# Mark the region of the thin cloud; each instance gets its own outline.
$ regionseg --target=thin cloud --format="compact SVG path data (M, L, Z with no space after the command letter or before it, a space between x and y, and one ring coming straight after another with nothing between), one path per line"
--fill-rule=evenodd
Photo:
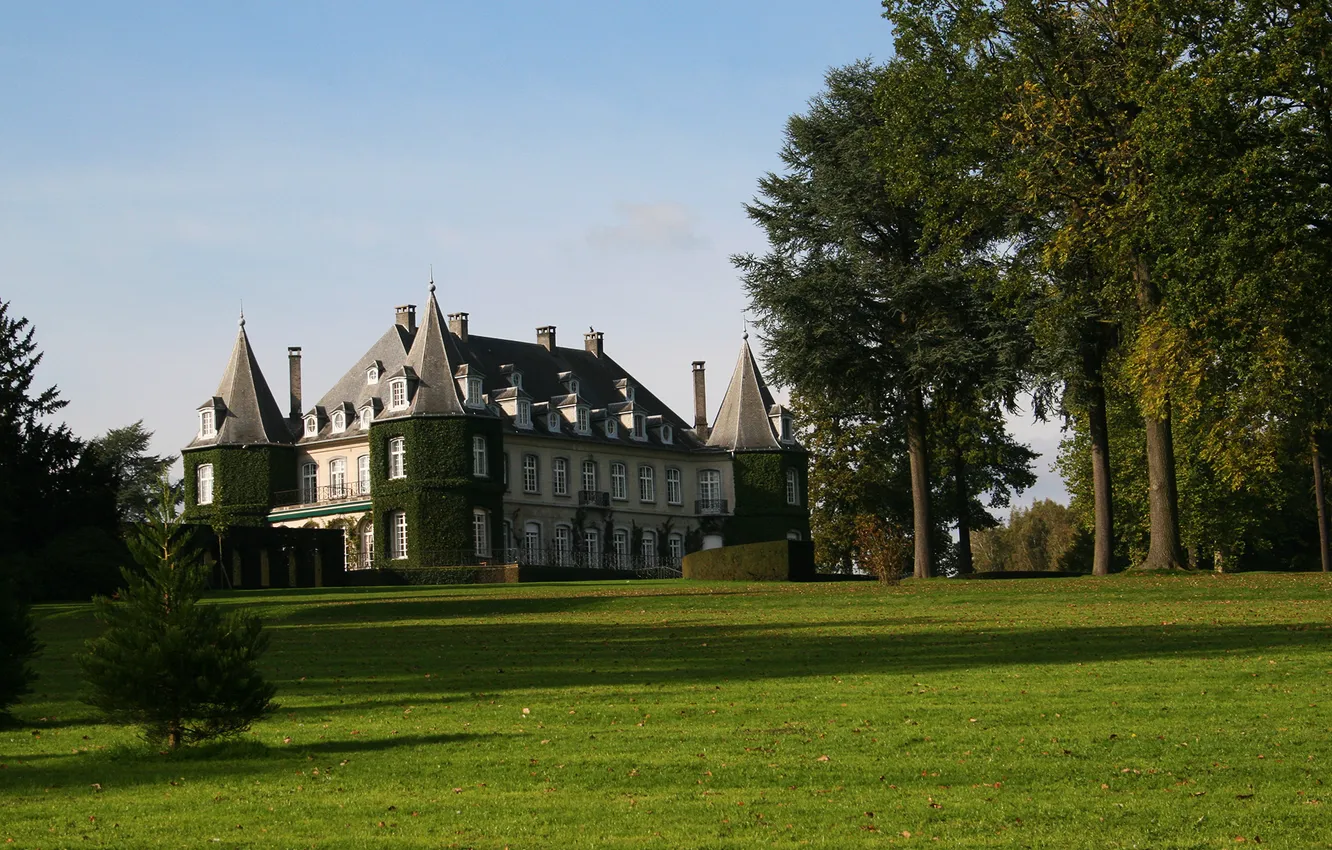
M678 203L662 202L645 204L620 203L616 205L617 223L592 229L588 234L588 242L596 247L623 250L688 251L700 249L708 244L707 239L697 232L695 215L687 208Z

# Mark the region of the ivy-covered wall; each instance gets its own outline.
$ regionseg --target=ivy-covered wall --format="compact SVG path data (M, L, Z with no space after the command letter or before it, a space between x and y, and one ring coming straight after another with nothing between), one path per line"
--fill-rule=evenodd
M488 509L492 552L502 548L503 443L499 420L480 417L451 417L447 418L417 418L373 423L370 430L371 474L376 562L410 568L438 566L449 559L475 550L472 532L473 508ZM391 511L404 511L407 519L408 558L389 561L390 529L386 520ZM388 479L389 440L403 437L405 479ZM473 474L473 437L479 435L487 439L489 477L480 479Z
M256 526L264 524L264 519L272 507L274 493L297 489L296 450L289 446L220 446L183 452L186 522L213 524L219 520L226 525ZM211 462L213 469L213 502L209 505L197 505L197 466Z
M799 531L804 541L809 539L809 516L806 491L808 455L798 451L774 451L770 452L736 452L733 465L735 494L734 514L726 520L723 532L724 542L728 546L771 541L786 540L789 530ZM788 505L786 495L786 477L788 469L794 469L797 474L799 505Z

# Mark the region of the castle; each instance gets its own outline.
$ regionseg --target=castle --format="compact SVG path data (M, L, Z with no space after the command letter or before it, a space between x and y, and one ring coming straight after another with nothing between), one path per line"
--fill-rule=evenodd
M534 343L470 334L468 313L441 314L433 282L419 326L414 304L396 308L395 322L312 407L302 406L301 349L289 348L290 407L283 414L253 355L243 320L218 390L198 408L198 435L183 450L187 520L218 526L336 526L347 533L348 567L390 566L400 569L502 563L635 570L678 567L684 553L726 545L808 537L807 454L796 438L789 410L774 402L745 339L715 422L707 424L704 362L693 362L695 417L691 427L605 352L602 332L585 333L583 348L560 347L553 326L538 327Z

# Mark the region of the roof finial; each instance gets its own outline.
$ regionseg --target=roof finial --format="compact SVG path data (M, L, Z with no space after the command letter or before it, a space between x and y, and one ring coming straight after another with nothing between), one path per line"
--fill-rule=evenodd
M243 300L242 298L240 306L239 320L238 325L242 330L245 326L246 322L245 321L243 306Z
M430 264L429 292L433 294L436 289L435 283L433 279L433 264Z
M749 336L747 328L747 310L742 309L742 338L744 341L748 341Z

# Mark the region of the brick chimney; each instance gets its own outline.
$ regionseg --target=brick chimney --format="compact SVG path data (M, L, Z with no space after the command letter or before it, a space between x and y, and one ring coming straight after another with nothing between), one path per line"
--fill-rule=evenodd
M705 378L705 361L696 361L692 362L693 376L695 416L694 429L701 439L707 439L710 433L707 418Z
M599 358L602 356L604 347L604 333L595 331L590 329L588 333L584 334L586 351Z
M396 324L406 329L408 333L414 332L416 328L416 306L411 304L399 306L395 308L396 314Z
M460 342L468 342L468 324L469 314L464 312L453 313L448 315L449 328L451 333L459 338Z
M543 326L537 328L537 339L538 343L548 350L553 352L556 346L556 326Z
M301 347L288 347L289 364L290 416L293 420L300 419L302 412L302 390L301 375L302 351Z

